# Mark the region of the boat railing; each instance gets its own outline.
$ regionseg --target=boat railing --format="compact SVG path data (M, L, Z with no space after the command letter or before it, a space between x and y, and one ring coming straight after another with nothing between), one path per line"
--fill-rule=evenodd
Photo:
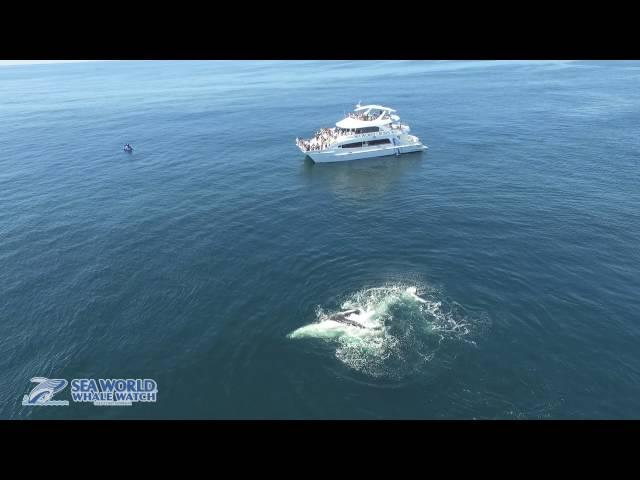
M348 138L352 138L375 137L389 135L390 131L380 131L378 132L371 132L356 134L343 134L339 137ZM395 130L402 130L402 126L400 125L396 128L390 128L390 129L392 133Z

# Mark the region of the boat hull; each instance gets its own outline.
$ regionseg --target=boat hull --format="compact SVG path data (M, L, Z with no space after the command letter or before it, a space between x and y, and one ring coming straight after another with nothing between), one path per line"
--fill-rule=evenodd
M360 149L356 151L345 151L340 149L321 151L304 152L314 163L334 163L358 160L381 157L398 155L423 151L428 148L420 143L403 145L380 148L364 149Z

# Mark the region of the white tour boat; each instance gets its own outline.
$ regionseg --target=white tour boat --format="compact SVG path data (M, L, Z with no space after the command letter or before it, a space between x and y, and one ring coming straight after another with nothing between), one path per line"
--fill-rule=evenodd
M410 130L409 126L400 122L400 118L393 109L377 105L357 105L354 111L335 124L334 128L324 128L317 132L313 138L307 139L296 138L296 144L302 152L318 163L347 161L352 160L403 154L422 151L427 149L416 136L409 134Z

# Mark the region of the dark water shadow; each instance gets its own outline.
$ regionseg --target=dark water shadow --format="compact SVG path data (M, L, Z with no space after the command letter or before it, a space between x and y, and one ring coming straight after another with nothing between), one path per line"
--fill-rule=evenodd
M327 188L333 192L336 196L354 199L368 199L382 196L404 175L420 170L426 155L422 152L416 152L402 155L333 163L317 164L306 156L302 169L302 174L309 183Z

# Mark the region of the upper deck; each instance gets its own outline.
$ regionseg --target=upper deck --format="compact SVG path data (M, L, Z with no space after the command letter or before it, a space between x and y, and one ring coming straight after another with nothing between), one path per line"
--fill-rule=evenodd
M352 130L370 127L381 127L399 121L399 116L392 114L396 111L390 108L378 105L368 105L362 106L358 105L353 112L349 114L342 120L336 123L336 126L343 129Z

